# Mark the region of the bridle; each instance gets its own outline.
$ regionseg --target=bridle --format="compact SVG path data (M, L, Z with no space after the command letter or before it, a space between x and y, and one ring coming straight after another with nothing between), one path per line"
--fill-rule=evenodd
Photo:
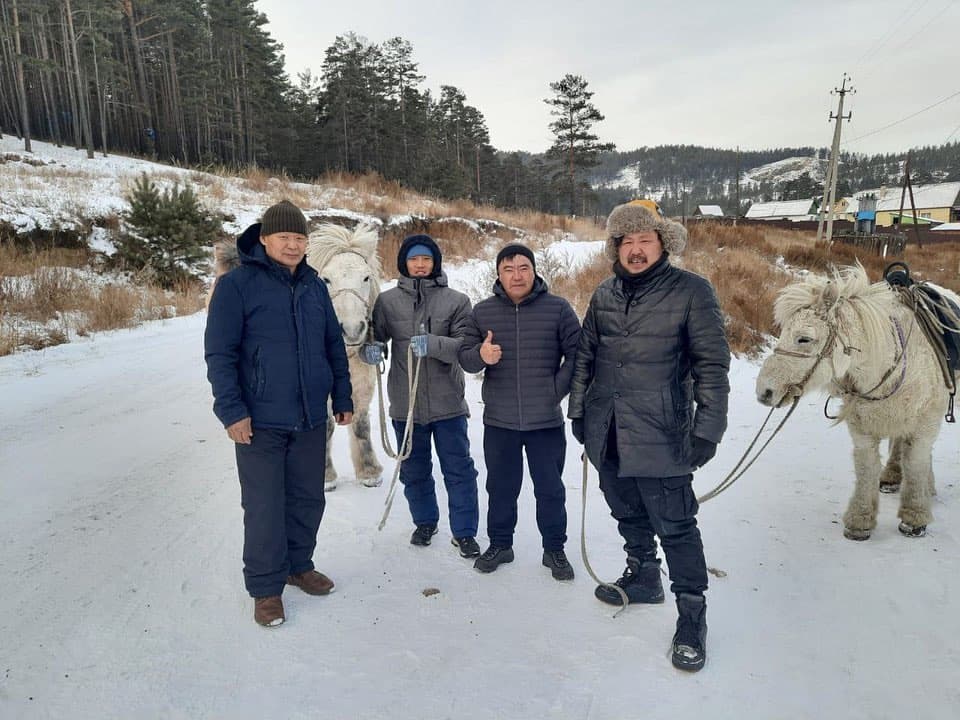
M364 309L364 313L368 327L367 337L363 340L357 343L344 343L347 348L356 348L361 346L369 340L371 326L372 314L371 302L369 297L364 297L360 292L353 288L349 287L345 287L333 292L329 293L331 301L340 296L346 293L354 295L361 303ZM367 262L367 258L360 253L352 250L347 250L343 252L357 255Z
M889 317L895 328L900 347L892 364L872 388L863 393L835 378L834 382L842 389L842 394L866 401L878 401L887 399L900 390L906 377L907 363L907 345L915 323L911 325L910 332L905 336L900 322L894 317ZM780 405L787 396L800 397L806 389L806 385L819 365L832 351L837 341L841 344L844 354L848 356L854 351L861 352L860 349L847 345L841 338L837 324L821 316L828 328L828 336L821 351L817 354L792 351L776 347L773 352L779 355L802 358L815 358L813 363L800 381L787 387L786 392L776 406ZM880 397L871 395L888 380L897 367L901 368L900 376L892 388ZM824 415L830 419L836 419L840 416L830 416L827 408L830 398L829 395L824 407Z

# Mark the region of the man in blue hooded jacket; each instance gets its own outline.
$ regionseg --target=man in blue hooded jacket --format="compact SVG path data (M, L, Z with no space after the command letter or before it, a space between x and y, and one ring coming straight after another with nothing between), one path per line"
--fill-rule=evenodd
M255 621L268 628L282 624L285 618L281 597L285 584L295 585L311 595L327 595L335 586L327 576L315 570L312 558L325 505L324 489L327 407L329 397L338 425L350 424L353 410L347 357L338 320L325 286L305 260L307 234L306 219L298 208L285 200L267 209L261 222L248 228L236 242L242 265L219 278L211 298L205 334L205 358L214 397L214 411L234 441L244 515L244 573L246 589L255 600Z

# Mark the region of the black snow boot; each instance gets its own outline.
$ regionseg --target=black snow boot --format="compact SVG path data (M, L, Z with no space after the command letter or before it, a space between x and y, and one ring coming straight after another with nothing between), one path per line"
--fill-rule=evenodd
M458 548L460 555L465 558L473 558L478 557L481 553L480 548L474 537L466 536L465 537L453 538L450 542Z
M542 561L543 565L551 570L552 577L559 581L566 581L573 580L575 576L574 571L567 558L563 549L558 550L544 550Z
M664 602L664 593L659 562L652 560L642 561L632 556L627 558L627 566L622 576L613 583L623 589L631 603L659 604ZM621 596L610 587L603 585L598 585L595 590L595 596L600 600L606 603L618 606L622 604Z
M423 524L424 525L418 525L411 536L410 543L417 546L430 546L433 536L439 531L436 525Z
M511 547L499 547L491 544L483 554L475 561L474 568L480 572L485 573L489 573L495 571L502 564L514 561L514 553Z
M678 620L672 646L672 663L676 668L691 672L699 671L705 665L706 653L705 643L707 631L705 598L701 595L681 593L677 596Z

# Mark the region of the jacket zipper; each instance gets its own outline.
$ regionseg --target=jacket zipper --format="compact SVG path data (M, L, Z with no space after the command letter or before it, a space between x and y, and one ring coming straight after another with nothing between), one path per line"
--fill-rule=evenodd
M522 410L522 404L520 362L520 340L519 311L520 307L517 303L515 306L515 319L516 341L517 355L516 359L517 377L517 389L518 409L519 429L523 429L524 424Z

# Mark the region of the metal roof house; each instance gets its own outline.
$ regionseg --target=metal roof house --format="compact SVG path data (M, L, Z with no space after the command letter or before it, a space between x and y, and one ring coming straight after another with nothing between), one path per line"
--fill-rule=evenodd
M693 215L700 218L723 218L724 214L722 208L718 205L698 205L698 206Z
M748 219L765 220L769 221L776 220L804 221L817 219L816 210L816 199L811 199L757 203L751 205L745 216Z

